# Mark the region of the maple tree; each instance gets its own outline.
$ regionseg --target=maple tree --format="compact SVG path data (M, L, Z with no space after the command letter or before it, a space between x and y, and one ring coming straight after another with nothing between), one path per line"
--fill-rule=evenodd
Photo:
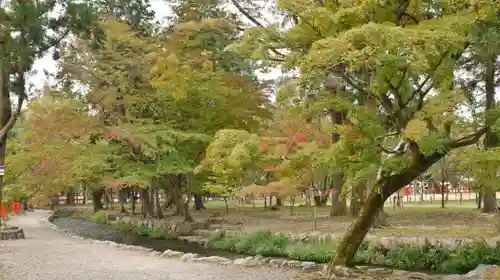
M366 181L370 176L374 178L370 192L359 215L352 223L339 246L333 264L350 264L364 237L383 208L385 200L391 195L410 182L452 150L475 143L488 131L492 131L492 119L472 122L462 115L456 114L460 106L468 104L464 88L457 81L456 70L460 68L460 60L468 51L473 41L471 29L479 25L493 26L497 20L498 7L494 3L486 1L472 6L459 3L394 1L383 5L370 1L363 1L356 4L330 1L293 1L283 0L278 2L277 7L289 15L293 23L291 28L281 29L271 26L267 27L253 19L257 26L247 31L244 39L234 45L235 49L253 59L274 61L279 60L289 69L299 68L300 72L293 85L288 87L296 98L312 104L317 111L340 113L345 120L339 122L332 116L331 120L335 129L334 133L338 139L331 147L336 150L331 159L349 159L330 161L338 170L342 170L347 181ZM488 112L493 112L496 107L491 104L485 107ZM287 49L286 54L278 49ZM391 143L395 148L386 148Z
M9 196L31 193L50 197L84 183L91 186L96 211L104 206L100 202L106 188L125 189L140 193L145 215L161 217L162 209L157 197L160 192L168 192L176 206L176 212L191 221L188 204L192 195L198 198L205 191L225 197L254 195L275 196L280 199L314 192L315 205L326 204L326 193L332 193L331 216L347 213L346 197L350 197L350 213L356 217L338 247L333 264L349 265L370 227L384 225L383 205L386 199L427 171L444 181L441 163L454 161L452 168L474 179L484 196L484 212L496 210L495 192L498 167L498 110L494 97L498 79L499 6L494 1L480 1L474 4L446 1L357 1L280 0L276 2L276 15L283 16L285 25L265 25L258 19L258 1L230 1L249 24L224 7L225 1L167 1L174 12L165 28L155 23L147 1L101 1L95 1L99 22L93 25L92 41L81 35L65 44L58 54L61 58L57 90L44 94L30 104L13 137L17 141L8 160L13 172L6 180L10 181ZM291 75L278 83L274 102L269 101L268 84L257 79L256 72L276 65ZM13 125L4 118L4 128ZM482 140L478 147L467 147ZM17 71L10 76L21 79Z
M28 95L27 73L33 69L34 61L56 48L59 44L68 34L73 33L84 36L90 34L93 28L94 15L88 4L77 1L54 1L11 1L4 3L0 6L1 21L0 42L0 54L1 58L0 69L0 100L1 104L0 117L1 121L0 138L0 165L4 165L5 161L7 141L7 135L14 125L20 114ZM0 181L0 202L3 202L3 177ZM56 9L58 13L53 13Z
M61 72L58 77L62 85L59 98L85 105L95 120L95 127L87 130L88 134L78 142L85 143L85 149L99 150L102 145L107 149L106 165L97 172L80 172L76 179L57 178L67 185L83 182L91 185L95 211L103 207L100 203L106 187L130 187L141 194L146 215L160 215L159 201L149 201L149 193L158 193L161 188L172 193L179 213L191 220L184 197L199 192L200 186L192 172L202 158L206 145L213 134L226 126L252 131L258 129L261 121L269 116L269 101L251 70L251 66L236 54L224 49L236 36L234 26L224 18L210 19L203 15L196 19L190 18L197 14L191 8L189 16L182 13L183 5L177 7L178 17L174 24L165 28L152 28L146 23L136 25L117 5L117 10L104 8L109 17L99 25L98 41L88 41L77 38L65 45L61 52ZM34 174L49 180L50 176L57 176L56 169ZM46 133L60 129L59 125L70 125L54 122L53 126L44 127ZM75 109L59 117L78 118L79 110ZM88 170L83 158L72 158L74 164L82 165L82 170ZM39 140L41 150L46 154L54 153L51 149L42 147L48 143ZM88 123L77 126L88 128ZM48 117L39 122L51 121ZM62 140L61 145L70 145ZM158 209L155 214L154 203ZM41 133L37 137L45 137Z

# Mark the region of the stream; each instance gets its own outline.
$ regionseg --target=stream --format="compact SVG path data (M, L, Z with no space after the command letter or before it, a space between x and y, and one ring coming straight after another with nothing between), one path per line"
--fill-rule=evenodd
M123 232L107 224L99 224L80 219L62 216L54 216L52 223L60 229L68 231L75 235L87 238L104 241L112 241L118 243L129 245L140 246L151 249L155 251L162 252L168 249L185 253L194 253L204 257L216 255L232 259L243 257L240 255L224 251L213 250L204 248L202 245L195 243L190 243L180 240L175 240L155 239L145 236L140 236L130 232Z

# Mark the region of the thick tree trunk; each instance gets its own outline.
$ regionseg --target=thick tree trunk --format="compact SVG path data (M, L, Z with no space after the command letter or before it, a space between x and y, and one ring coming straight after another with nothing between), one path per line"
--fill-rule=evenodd
M182 200L181 185L182 184L181 180L180 175L171 175L173 176L172 181L173 179L173 189L172 194L173 200L176 206L176 211L175 211L174 215L179 216L184 216L184 209Z
M127 201L128 193L131 191L127 188L123 189L120 189L118 192L118 201L121 207L120 212L125 213L127 212L124 205L126 204L126 199Z
M353 265L352 261L358 249L369 230L372 226L377 215L379 214L383 207L385 199L381 195L376 192L372 192L368 198L365 204L359 215L349 227L337 249L335 257L333 260L333 265Z
M281 197L277 196L276 197L276 204L274 205L278 206L278 207L283 205L283 203Z
M144 188L140 188L140 192L142 203L142 215L145 217L154 217L154 210L150 197L148 190L149 189Z
M365 190L364 184L360 184L351 190L351 196L350 211L350 215L355 216L357 216L359 213L364 204L364 188Z
M203 198L202 195L198 194L195 194L194 197L194 207L196 211L206 210L204 209L206 209L203 202Z
M155 197L156 215L157 218L162 219L164 218L162 207L160 202L159 193L162 190L158 188L156 188L155 191Z
M400 189L410 183L422 173L444 156L444 153L436 153L432 155L425 156L419 153L413 155L412 161L407 169L398 174L388 174L384 175L381 169L373 186L373 190L368 197L359 215L351 224L338 247L334 258L330 265L352 265L355 254L367 233L373 225L377 216L383 209L385 200ZM453 142L449 147L457 147L460 145L466 145L471 142L477 141L477 138L471 138L471 140L460 142Z
M93 211L96 212L104 209L104 206L102 202L102 198L104 193L104 189L102 188L98 188L100 189L95 189L91 192L93 207Z
M492 188L484 186L483 189L482 193L483 197L483 205L482 212L485 213L493 213L497 212L496 191Z
M496 83L495 82L495 66L497 58L495 55L492 59L486 61L485 66L485 74L484 78L486 95L485 110L488 111L496 109L495 92ZM497 211L496 198L496 192L493 187L485 186L483 188L483 213L493 213ZM487 129L484 140L484 145L486 149L497 147L500 142L497 135L491 128L495 123L496 120L490 117L491 118L486 118L486 123ZM491 174L492 177L496 176L497 170L493 171L496 174Z
M66 204L69 205L74 205L75 203L75 193L71 190L66 193Z
M193 219L189 212L189 198L187 202L183 202L182 189L182 174L177 174L173 175L173 195L174 201L177 207L177 211L178 215L184 216L185 221L190 222L194 221L193 220Z
M334 176L333 175L331 185L332 183L332 192L331 197L332 195L332 203L330 213L330 217L337 216L341 216L346 215L347 211L347 204L345 198L341 197L343 182L343 176L340 174Z

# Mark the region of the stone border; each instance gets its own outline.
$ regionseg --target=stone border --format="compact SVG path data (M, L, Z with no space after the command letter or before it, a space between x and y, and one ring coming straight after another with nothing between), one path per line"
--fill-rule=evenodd
M326 264L318 264L314 262L304 261L306 262L276 258L267 258L259 255L257 256L251 256L244 258L231 259L219 256L213 256L203 257L193 253L185 253L168 249L163 252L159 252L152 249L139 246L121 244L111 241L104 241L87 238L72 234L70 231L59 228L51 222L55 213L51 212L48 217L42 219L41 222L48 225L52 229L60 233L75 239L87 242L93 244L104 244L118 249L143 252L147 252L150 256L162 258L167 258L178 259L185 262L202 262L216 264L244 267L258 267L266 266L274 268L280 268L285 269L287 268L300 269L304 271L326 271L328 267ZM189 243L190 241L184 239L179 239Z
M327 272L329 268L327 264L323 264L307 261L300 261L277 258L264 257L259 255L242 258L238 258L233 260L219 256L213 256L203 257L193 253L185 253L168 249L163 252L159 252L152 249L139 246L121 244L111 241L104 241L87 238L72 234L70 231L61 229L51 222L55 213L51 210L50 215L40 221L46 224L54 230L65 235L78 240L85 241L91 244L104 244L117 249L142 252L147 252L151 257L178 259L184 262L199 262L240 267L268 267L282 269L299 269L306 272L318 272L323 275ZM412 272L387 268L363 266L358 266L354 268L340 267L334 267L332 271L334 279L340 277L346 279L364 279L363 274L365 273L377 275L367 279L408 279L431 280L469 280L475 276L482 276L488 270L500 268L495 265L479 265L476 269L464 275L429 275L425 273L417 272ZM178 238L187 242L204 242L198 237L203 236L207 237L208 230L197 236L189 236ZM220 231L211 231L211 234L215 234ZM238 234L236 231L231 234Z
M24 239L25 237L24 231L23 229L16 226L10 226L12 227L4 228L0 229L0 240L11 240Z

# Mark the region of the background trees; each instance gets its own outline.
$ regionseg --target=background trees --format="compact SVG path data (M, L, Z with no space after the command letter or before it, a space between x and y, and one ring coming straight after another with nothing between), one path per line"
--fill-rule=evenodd
M78 27L85 26L89 38L78 33L61 48L57 91L48 91L30 104L14 138L12 161L15 177L11 189L20 188L32 195L54 196L82 185L91 190L96 211L102 207L101 198L107 198L106 189L119 189L129 195L134 206L137 193L141 197L144 215L161 217L164 206L176 204L176 213L191 221L188 205L193 194L200 202L200 194L209 192L226 197L253 194L276 198L276 205L301 193L313 199L314 205L324 205L331 199L331 216L350 214L356 217L337 250L334 264L349 264L370 227L385 225L383 207L388 198L427 172L442 183L460 175L474 178L484 197L483 212L496 211L497 141L498 111L494 97L498 82L498 5L485 1L473 5L452 2L390 2L382 4L365 1L356 3L304 0L277 0L277 14L286 16L285 26L265 25L254 9L259 3L231 1L232 11L223 1L190 1L167 2L174 13L165 28L154 23L146 1L136 1L129 7L119 2L97 1L91 14L96 21L89 25L86 18L77 19ZM275 88L257 78L256 72L278 65L289 76L277 82L279 89L269 94ZM19 79L30 67L11 74ZM165 191L169 197L163 206L159 198ZM243 25L243 17L254 26ZM6 117L4 127L12 126Z

